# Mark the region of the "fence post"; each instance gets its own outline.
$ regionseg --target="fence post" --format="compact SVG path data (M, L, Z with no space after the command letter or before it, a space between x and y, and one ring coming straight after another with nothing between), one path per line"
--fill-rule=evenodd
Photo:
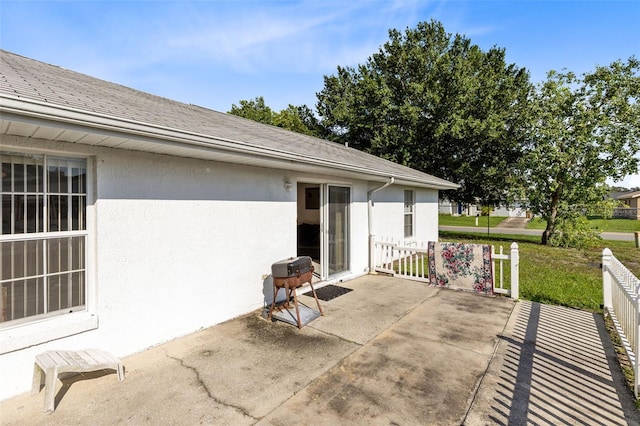
M518 244L514 241L511 245L510 261L511 265L511 298L515 299L519 299L519 251Z
M603 291L603 298L604 308L610 310L613 308L612 303L612 296L611 277L609 272L609 268L611 264L612 254L611 250L609 248L605 248L602 253L602 269Z

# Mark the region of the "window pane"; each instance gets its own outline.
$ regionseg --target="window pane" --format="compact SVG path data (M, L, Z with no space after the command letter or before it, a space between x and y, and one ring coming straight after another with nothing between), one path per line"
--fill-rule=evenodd
M0 214L2 222L2 234L17 234L43 231L43 208L42 199L38 198L43 191L43 178L42 174L44 157L35 155L24 155L17 153L0 152L0 158L2 162L2 173L0 177L2 181L0 188L2 192Z
M69 224L68 196L58 195L48 195L49 217L49 232L64 231L68 231L70 223Z
M23 243L26 245L27 260L27 265L26 276L33 276L40 275L44 273L44 240L29 240L22 242L14 242L14 244Z
M59 171L57 167L49 166L48 169L48 193L60 193L60 180L58 171Z
M48 311L51 312L61 309L61 293L60 276L56 275L48 276Z
M25 174L24 170L25 166L24 164L13 164L13 174L12 178L13 182L14 192L25 192Z
M8 234L12 233L12 196L5 194L0 197L0 213L2 216L2 234Z
M39 240L33 241L9 241L0 243L1 260L0 263L0 280L8 280L43 274L43 241Z
M85 202L85 197L81 196L72 196L72 205L71 214L72 226L72 230L81 230L85 228L84 220Z
M69 269L68 254L69 247L68 243L70 239L56 238L47 241L48 259L47 265L48 265L48 273L56 273L65 271Z
M13 229L13 233L24 233L25 227L25 217L26 213L25 208L25 199L23 195L14 195L12 200L13 210L13 223L14 227Z
M77 270L84 269L84 252L85 246L83 237L76 237L71 239L71 251L72 255L71 264L71 270Z
M405 215L404 218L404 234L405 238L413 236L413 216L411 215Z
M2 165L2 171L0 177L2 180L2 184L1 188L2 192L12 192L12 167L11 163L3 162Z
M26 316L32 316L44 313L44 278L38 278L26 280L27 284L26 288L27 288L26 306L27 306L26 312Z
M71 274L64 274L60 276L60 293L59 297L60 305L59 309L67 309L71 306L72 292L71 278Z
M407 190L405 190L404 195L404 209L405 213L409 213L413 211L413 204L414 206L413 197L413 191Z
M27 165L27 192L37 192L42 191L42 166L31 165Z
M43 228L43 196L29 195L27 197L27 232L31 233L36 232L42 232Z
M85 194L86 192L85 180L86 172L85 168L73 167L71 170L71 176L72 188L71 192L76 194L79 193Z
M3 283L0 287L1 296L0 299L0 322L10 321L44 313L44 287L42 278L31 279L16 281L9 283Z
M72 306L81 306L85 304L84 293L84 272L76 272L71 275L72 296L71 299Z

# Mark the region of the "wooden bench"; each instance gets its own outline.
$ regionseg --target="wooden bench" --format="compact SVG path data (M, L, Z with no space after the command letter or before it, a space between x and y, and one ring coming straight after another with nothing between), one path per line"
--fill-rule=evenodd
M80 373L97 371L107 369L112 369L117 371L119 381L125 380L124 371L124 367L121 361L105 351L94 349L89 350L73 351L47 351L36 356L34 367L32 390L32 395L39 393L43 382L45 386L44 408L45 412L53 412L55 409L55 390L58 377L60 373Z

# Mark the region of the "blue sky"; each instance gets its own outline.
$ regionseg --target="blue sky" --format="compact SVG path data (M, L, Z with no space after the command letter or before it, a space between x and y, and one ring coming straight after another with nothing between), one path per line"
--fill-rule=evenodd
M267 105L278 111L290 104L315 107L316 93L323 88L323 76L335 74L337 66L354 66L363 62L387 40L390 27L401 30L432 19L442 22L447 32L463 34L485 49L495 46L506 48L507 60L529 70L533 82L541 82L549 70L569 70L580 74L619 59L625 60L632 55L640 56L640 0L614 1L462 1L360 0L324 1L18 1L0 0L0 48L154 94L226 112L241 100L263 96ZM640 186L640 175L622 182L628 186Z

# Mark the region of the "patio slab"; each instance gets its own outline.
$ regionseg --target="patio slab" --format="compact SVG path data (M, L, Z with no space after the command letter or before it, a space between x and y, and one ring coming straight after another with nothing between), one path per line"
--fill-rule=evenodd
M321 305L327 316L317 318L300 330L281 321L269 322L261 317L261 310L125 358L127 380L119 383L114 374L97 373L66 378L59 386L56 411L50 415L43 414L43 395L23 395L0 403L0 416L3 425L45 424L216 424L241 425L340 424L455 424L493 424L498 410L508 413L504 425L521 413L514 402L500 402L504 384L496 381L505 367L513 376L519 362L507 342L515 341L523 326L514 319L514 306L523 306L507 298L492 298L428 287L418 282L379 276L365 276L340 285L354 290ZM607 391L604 417L611 410L620 420L620 409L614 395ZM587 392L597 390L602 381L580 382ZM313 306L314 300L301 295L300 300ZM606 369L605 365L597 363L595 368Z
M477 383L484 373L493 353L497 337L502 331L513 307L513 302L507 299L488 298L467 293L442 290L436 292L318 379L268 415L260 424L461 424Z

